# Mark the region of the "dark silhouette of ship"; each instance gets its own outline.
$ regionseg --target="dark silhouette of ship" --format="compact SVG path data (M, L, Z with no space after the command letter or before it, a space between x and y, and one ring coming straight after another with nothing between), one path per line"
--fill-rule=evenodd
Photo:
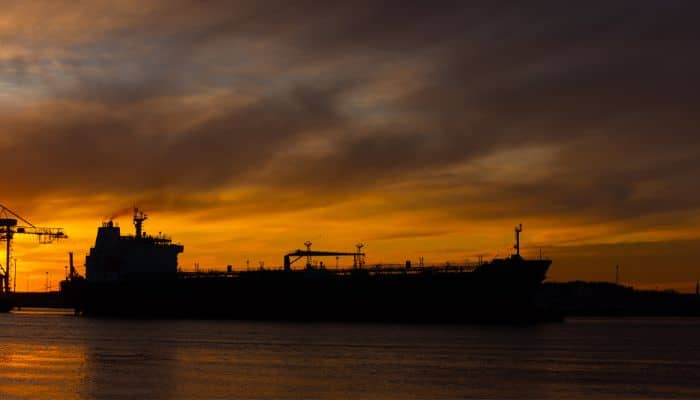
M219 318L311 321L363 321L444 322L531 322L551 317L535 306L534 298L551 263L548 259L526 260L520 254L521 225L515 229L515 253L508 257L472 265L412 266L410 262L396 267L365 265L361 244L355 252L313 251L308 241L305 248L285 254L283 268L234 271L230 267L224 272L178 272L177 256L184 248L163 235L149 236L142 229L146 215L135 208L133 220L136 232L134 236L122 236L119 227L110 220L98 228L97 239L86 258L86 273L84 278L78 275L72 265L69 278L61 284L62 295L77 312L93 316ZM311 256L353 257L353 268L331 270L322 263L313 265ZM305 258L307 262L304 268L291 268L296 261Z
M0 296L0 313L5 313L11 311L14 306L14 304L12 300L7 296Z

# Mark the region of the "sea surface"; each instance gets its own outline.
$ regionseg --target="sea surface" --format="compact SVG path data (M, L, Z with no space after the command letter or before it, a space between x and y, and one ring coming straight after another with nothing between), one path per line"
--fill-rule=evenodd
M434 325L245 322L237 321L167 320L154 321L90 319L59 311L30 310L0 315L0 399L236 399L280 398L435 399L479 398L700 398L700 319L570 319L564 323L523 326Z

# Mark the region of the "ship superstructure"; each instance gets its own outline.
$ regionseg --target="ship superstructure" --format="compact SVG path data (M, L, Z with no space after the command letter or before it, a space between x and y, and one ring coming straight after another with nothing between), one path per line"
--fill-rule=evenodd
M129 279L147 278L151 279L169 275L174 276L177 272L178 265L177 258L179 253L183 252L184 248L181 244L174 244L169 237L161 234L155 236L147 235L143 230L143 222L147 219L147 215L135 207L133 219L136 234L122 236L119 226L111 220L104 222L98 229L95 245L86 257L86 278L89 283L112 282L117 282Z

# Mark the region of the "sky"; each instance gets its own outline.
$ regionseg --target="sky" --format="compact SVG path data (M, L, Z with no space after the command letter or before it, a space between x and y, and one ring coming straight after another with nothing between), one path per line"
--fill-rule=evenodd
M16 236L17 290L44 290L46 271L55 289L72 250L80 270L101 222L113 216L125 233L133 232L129 211L136 205L148 213L145 231L166 233L186 247L179 259L182 269L246 268L246 264L280 266L283 254L312 240L314 249L348 251L363 241L369 264L424 260L428 263L460 262L507 255L512 251L514 226L523 223L523 255L552 257L549 280L614 280L618 264L622 283L643 287L691 291L700 277L700 151L698 106L700 102L699 6L693 1L538 1L522 3L491 1L142 1L0 1L0 158L2 165L0 203L40 226L63 227L70 239L42 246L33 237Z

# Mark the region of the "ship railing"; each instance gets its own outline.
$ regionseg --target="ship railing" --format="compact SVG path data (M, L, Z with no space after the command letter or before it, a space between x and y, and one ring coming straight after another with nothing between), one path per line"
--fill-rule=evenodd
M160 234L156 236L149 235L138 238L132 235L126 236L121 236L121 240L127 240L132 241L136 240L143 241L147 241L156 245L167 245L172 244L172 240L170 236ZM181 243L176 243L179 245Z
M230 271L232 272L224 271L211 270L209 271L178 271L178 276L182 278L190 279L205 278L218 278L222 277L233 278L238 277L242 271Z
M404 264L384 264L366 265L361 268L348 267L340 268L325 268L322 270L334 275L341 275L341 276L354 274L361 270L371 275L411 275L441 273L454 274L474 271L473 270L480 265L477 263L465 263L459 264L443 263L408 267ZM179 271L178 276L186 279L209 278L234 278L244 275L249 275L259 273L273 272L284 273L284 267L267 267L263 270L256 269L224 271L218 270L196 271ZM293 270L301 273L304 270Z
M444 264L433 264L418 266L410 266L408 267L404 264L382 264L370 265L363 267L368 273L376 275L416 274L437 273L460 273L473 271L479 264L469 264L465 263L459 264L446 263Z

